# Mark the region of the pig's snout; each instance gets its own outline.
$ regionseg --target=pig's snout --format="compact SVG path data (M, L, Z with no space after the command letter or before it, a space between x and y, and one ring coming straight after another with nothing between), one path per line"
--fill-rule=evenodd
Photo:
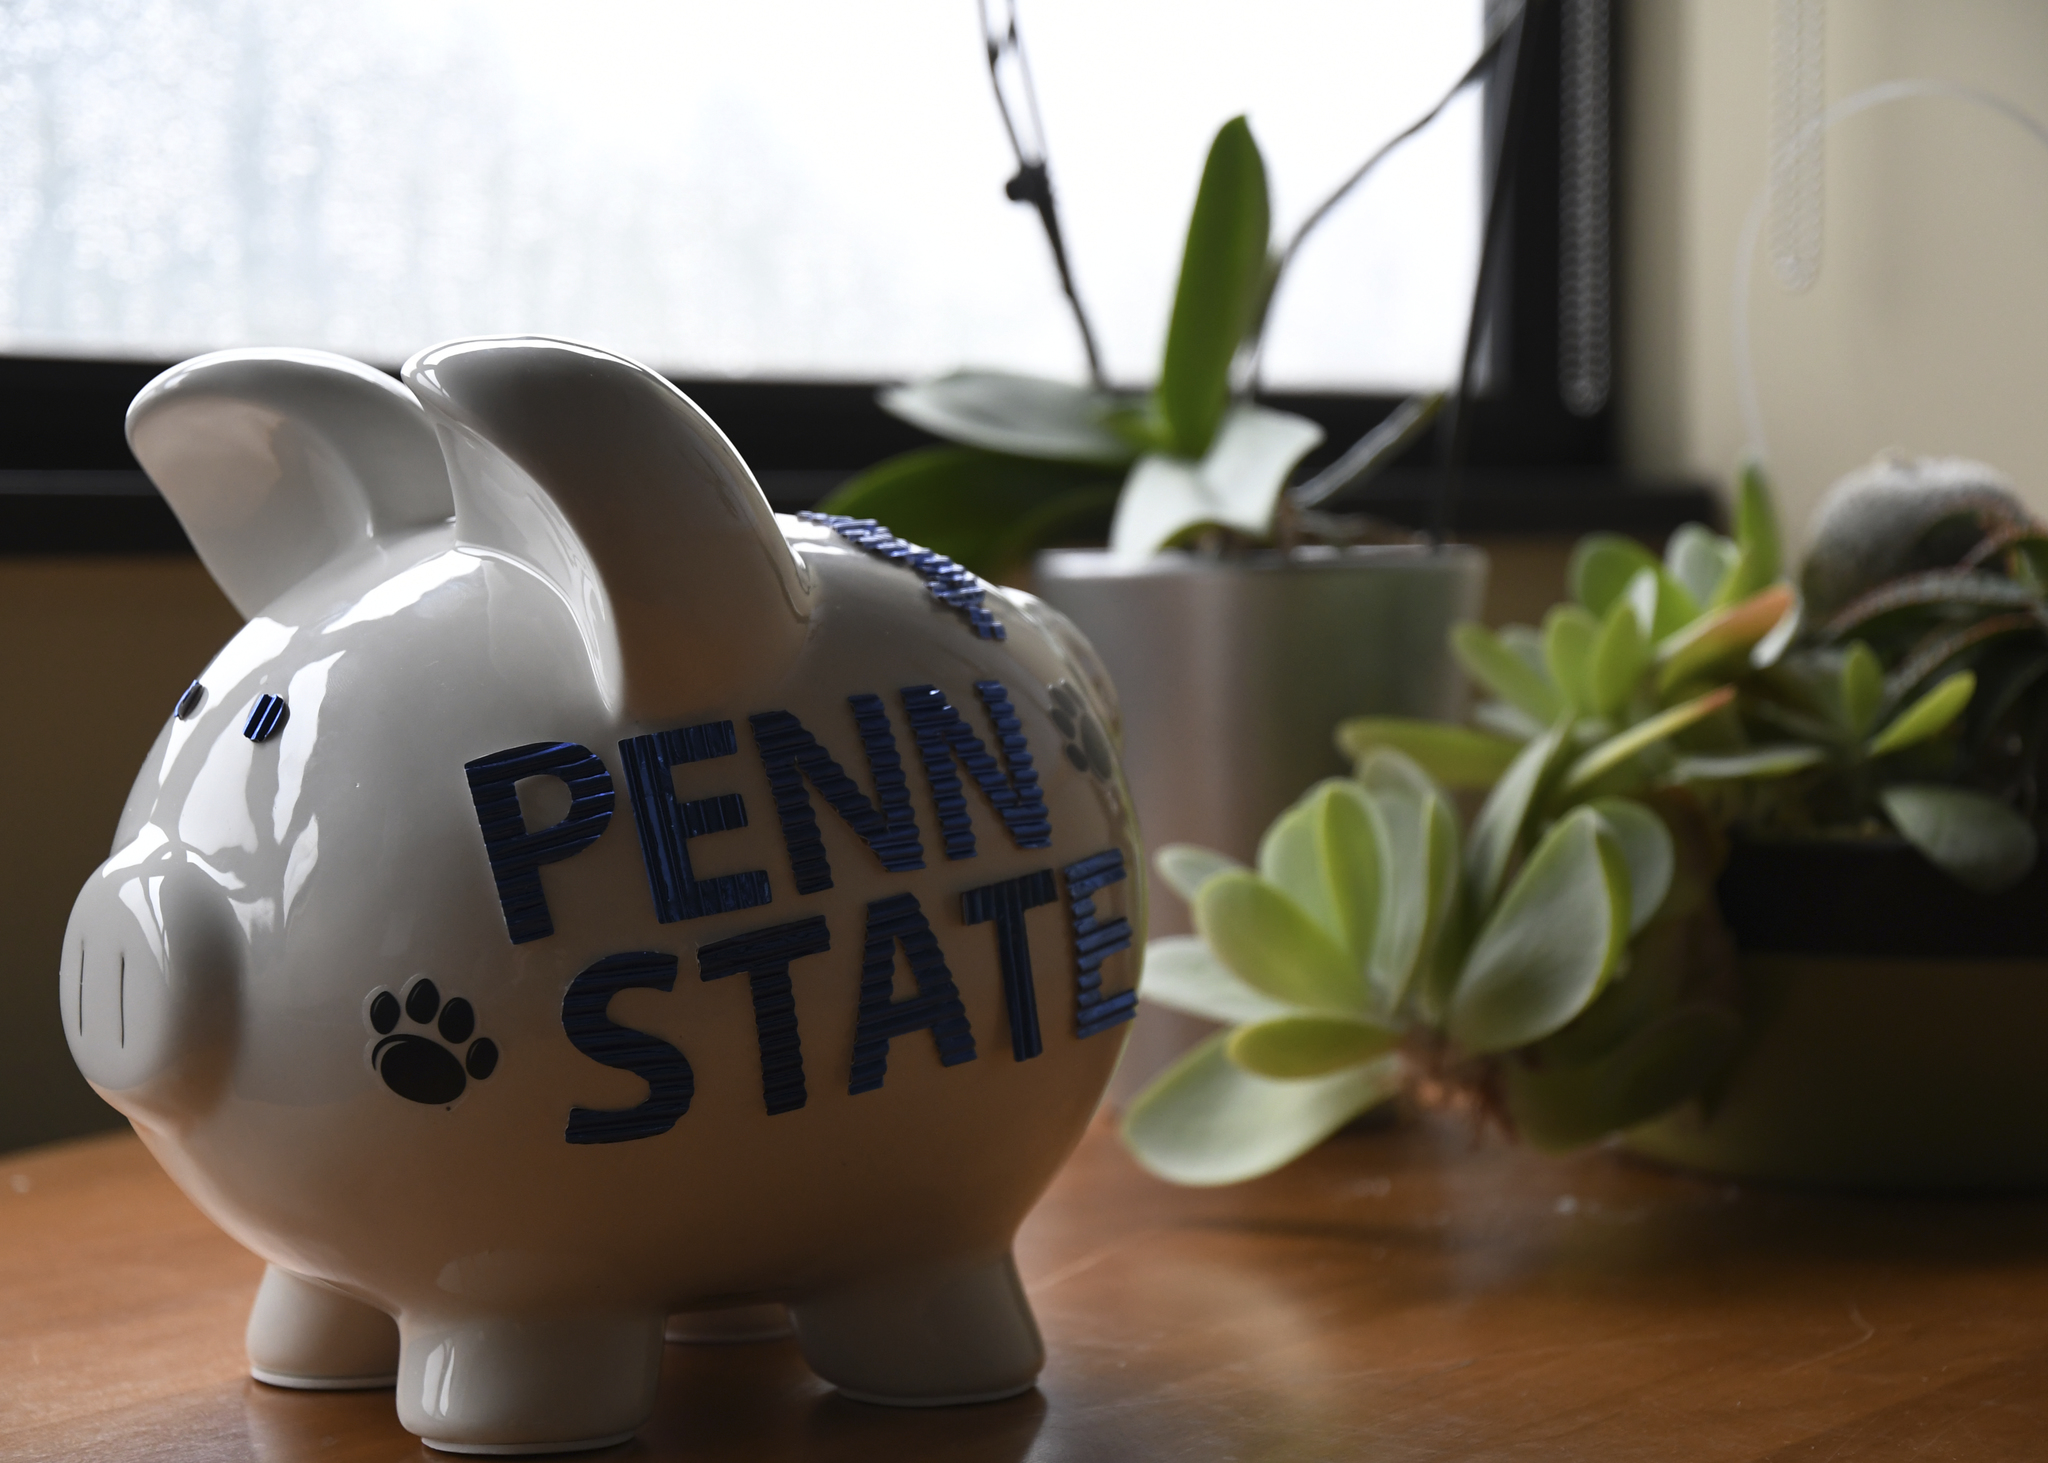
M59 978L62 1019L74 1059L89 1081L131 1116L173 1119L194 1114L210 1104L226 1071L235 1036L241 936L221 888L174 847L163 845L138 857L132 845L91 875L75 903L64 944Z

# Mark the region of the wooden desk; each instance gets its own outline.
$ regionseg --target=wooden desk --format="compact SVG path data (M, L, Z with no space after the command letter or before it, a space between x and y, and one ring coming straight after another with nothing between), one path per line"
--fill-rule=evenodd
M1095 1460L1589 1460L1992 1460L2048 1458L2048 1201L1878 1202L1764 1193L1666 1175L1598 1153L1558 1162L1471 1140L1456 1124L1347 1134L1283 1175L1230 1191L1180 1192L1141 1175L1099 1126L1024 1230L1019 1257L1051 1351L1040 1391L1002 1404L927 1412L883 1410L837 1398L808 1374L790 1343L670 1349L660 1411L636 1441L594 1459ZM435 1458L398 1427L388 1395L278 1392L246 1379L239 1338L261 1266L195 1213L132 1138L120 1136L0 1158L0 1458L370 1460Z

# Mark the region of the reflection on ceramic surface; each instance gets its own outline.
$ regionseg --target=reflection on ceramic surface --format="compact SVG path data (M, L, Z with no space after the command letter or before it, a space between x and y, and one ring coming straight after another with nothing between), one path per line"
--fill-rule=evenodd
M181 365L142 393L129 417L133 444L248 624L201 673L195 711L168 722L127 803L110 858L81 892L60 969L61 1008L77 1062L199 1204L275 1267L251 1327L252 1364L265 1378L316 1388L360 1377L366 1306L398 1318L400 1417L432 1442L482 1449L585 1443L633 1430L649 1410L667 1314L786 1302L813 1368L855 1396L915 1403L1007 1395L1031 1383L1042 1354L1008 1256L1014 1228L1078 1137L1118 1055L1143 925L1142 864L1113 750L1114 699L1084 639L1047 607L824 523L775 518L730 442L670 385L630 361L562 342L496 339L427 351L397 381L315 352L228 352ZM975 603L1002 632L976 633Z

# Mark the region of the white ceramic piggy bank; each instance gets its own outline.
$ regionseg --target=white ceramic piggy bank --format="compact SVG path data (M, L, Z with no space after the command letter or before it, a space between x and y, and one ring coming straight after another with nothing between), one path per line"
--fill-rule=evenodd
M397 382L348 360L309 352L235 351L198 358L159 377L130 410L130 441L247 623L179 702L136 782L108 859L77 900L59 973L63 1019L78 1064L206 1213L271 1264L249 1324L252 1367L262 1381L319 1388L395 1380L402 1422L437 1448L498 1453L597 1445L629 1435L652 1409L666 1314L784 1302L815 1371L855 1397L914 1405L996 1398L1031 1386L1043 1352L1009 1254L1017 1225L1084 1130L1132 1014L1143 897L1132 820L1108 739L1112 694L1084 642L1057 614L858 521L776 517L733 446L689 400L647 368L590 347L539 339L491 339L423 352Z

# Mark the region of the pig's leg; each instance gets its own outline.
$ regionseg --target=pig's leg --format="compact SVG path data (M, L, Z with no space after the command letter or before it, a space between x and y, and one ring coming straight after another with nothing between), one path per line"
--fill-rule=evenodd
M401 1317L402 1350L396 1399L401 1423L431 1446L454 1452L491 1453L566 1451L623 1442L650 1416L655 1403L662 1359L663 1316L658 1310L644 1314L628 1311L565 1313L558 1311L423 1315L409 1311Z
M318 1390L339 1390L392 1386L399 1362L399 1332L390 1315L274 1265L267 1268L249 1319L245 1340L252 1374L259 1381L282 1387Z
M1020 1393L1033 1385L1044 1359L1042 1342L1009 1254L993 1260L958 1260L882 1277L805 1298L792 1305L792 1316L803 1353L816 1374L856 1399L892 1405L921 1406L987 1401Z

